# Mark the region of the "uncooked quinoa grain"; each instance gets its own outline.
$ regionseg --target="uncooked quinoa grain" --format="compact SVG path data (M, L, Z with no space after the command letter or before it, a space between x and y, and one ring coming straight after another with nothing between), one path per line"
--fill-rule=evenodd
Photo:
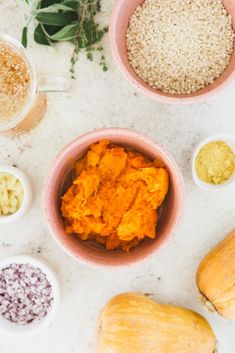
M126 36L126 41L129 60L133 68L139 77L152 87L166 93L175 94L189 94L207 86L215 81L223 72L229 63L233 51L234 35L232 27L232 19L223 6L221 0L146 0L143 4L138 6L131 18Z
M24 325L38 322L48 314L53 302L53 298L52 287L44 273L40 269L29 264L18 264L14 263L0 271L0 313L8 320L20 325Z

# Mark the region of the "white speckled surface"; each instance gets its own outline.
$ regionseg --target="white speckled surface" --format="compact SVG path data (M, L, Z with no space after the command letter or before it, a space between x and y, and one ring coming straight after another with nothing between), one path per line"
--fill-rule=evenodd
M61 305L55 321L43 334L36 334L32 337L11 339L0 334L0 353L92 353L95 320L101 308L111 296L123 291L136 291L153 293L156 300L188 307L202 313L208 318L216 333L219 343L220 353L235 353L234 323L213 315L204 314L198 301L198 294L195 284L195 272L200 260L213 245L235 226L235 187L214 193L206 192L197 188L192 181L190 167L190 158L193 147L203 137L220 132L235 133L235 80L225 89L203 103L186 106L171 106L157 103L140 94L123 79L112 60L106 37L106 48L109 71L104 73L93 63L87 62L82 56L77 68L78 76L73 88L71 100L63 104L49 105L45 117L37 128L29 134L13 139L0 137L0 163L16 164L28 174L33 183L34 197L32 207L23 220L13 225L0 225L0 258L10 255L21 254L39 255L46 259L56 268L61 279L62 293ZM55 156L70 140L97 127L130 127L148 134L158 140L173 154L181 169L185 180L186 190L186 208L182 223L171 241L162 248L152 259L145 263L127 270L95 270L80 264L65 254L54 241L48 231L42 208L42 193L43 183L51 162ZM55 50L35 45L31 41L30 50L40 73L66 74L69 67L69 46L62 46ZM22 0L1 0L0 5L0 29L20 40L20 34L23 23L24 7ZM103 20L107 22L111 11L113 1L103 0Z

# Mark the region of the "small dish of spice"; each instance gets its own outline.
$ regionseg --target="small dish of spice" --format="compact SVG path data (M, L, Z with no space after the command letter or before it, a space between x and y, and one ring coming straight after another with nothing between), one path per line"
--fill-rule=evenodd
M193 154L192 161L192 170L193 178L196 184L200 187L204 189L209 190L219 189L227 186L235 182L235 140L233 137L226 135L217 135L206 139L199 143L195 149Z
M27 176L20 170L13 166L5 165L0 167L0 223L11 223L21 218L27 211L31 203L32 197L32 191L31 184Z
M0 329L11 334L17 334L28 333L51 323L58 308L60 293L58 281L53 271L43 262L28 256L15 256L0 261Z

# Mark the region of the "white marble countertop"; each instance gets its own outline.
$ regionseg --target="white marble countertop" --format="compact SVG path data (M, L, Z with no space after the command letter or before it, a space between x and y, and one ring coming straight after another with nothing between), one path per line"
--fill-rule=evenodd
M49 104L45 118L31 133L12 139L0 137L0 163L16 164L28 174L33 183L34 197L31 209L23 219L14 225L0 225L0 258L10 255L21 254L39 255L48 260L57 270L61 280L62 299L58 314L54 322L45 332L31 336L11 339L0 334L0 353L93 353L93 336L96 318L101 308L111 296L123 291L135 291L153 293L155 299L162 302L180 305L193 309L207 317L214 329L218 339L221 353L235 353L235 323L204 312L199 303L195 280L195 272L200 260L212 246L225 236L228 231L235 227L235 187L217 192L208 192L198 189L191 179L190 158L193 147L203 137L220 132L235 133L235 80L225 89L204 102L188 106L174 106L157 103L137 92L120 74L111 57L106 36L106 50L109 69L107 73L103 73L95 63L90 63L82 56L77 66L78 76L73 88L71 100L62 104ZM62 251L54 241L48 230L42 210L42 193L43 183L51 162L57 153L70 141L81 134L100 127L129 127L148 134L161 143L173 154L181 169L185 180L186 190L186 205L183 220L173 238L148 261L127 270L110 270L92 269L77 262ZM65 45L55 50L36 45L31 41L29 49L40 73L64 74L68 73L71 48ZM20 40L25 8L22 0L1 0L0 5L0 29ZM103 0L103 20L107 23L111 10L113 1Z

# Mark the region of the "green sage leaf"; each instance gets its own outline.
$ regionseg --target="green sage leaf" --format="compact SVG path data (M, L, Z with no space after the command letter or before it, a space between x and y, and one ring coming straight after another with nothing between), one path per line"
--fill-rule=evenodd
M61 0L41 0L39 3L39 7L41 8L45 8L57 3L61 3Z
M44 8L38 10L38 13L45 12L56 12L60 10L65 11L67 11L74 12L73 8L62 3L60 5L60 3L58 4L54 4L48 7Z
M42 24L44 30L44 34L46 31L46 34L49 38L49 36L54 34L58 32L59 30L63 28L63 26L58 26L48 25L44 25Z
M64 0L62 4L73 9L74 11L78 11L79 9L80 1L78 0Z
M45 25L50 25L65 26L77 19L77 17L75 13L57 13L45 12L41 12L36 15L36 20L40 23L47 24Z
M40 25L39 23L35 29L34 34L34 38L35 42L42 45L46 45L50 46L50 42L47 37L42 28L41 24Z
M78 26L78 23L73 23L75 24L71 24L64 27L56 33L55 34L50 36L50 40L51 39L55 41L69 41L75 37L76 35L77 30Z
M23 29L22 33L22 37L21 42L24 47L27 48L27 44L28 42L27 38L28 28L26 25Z

